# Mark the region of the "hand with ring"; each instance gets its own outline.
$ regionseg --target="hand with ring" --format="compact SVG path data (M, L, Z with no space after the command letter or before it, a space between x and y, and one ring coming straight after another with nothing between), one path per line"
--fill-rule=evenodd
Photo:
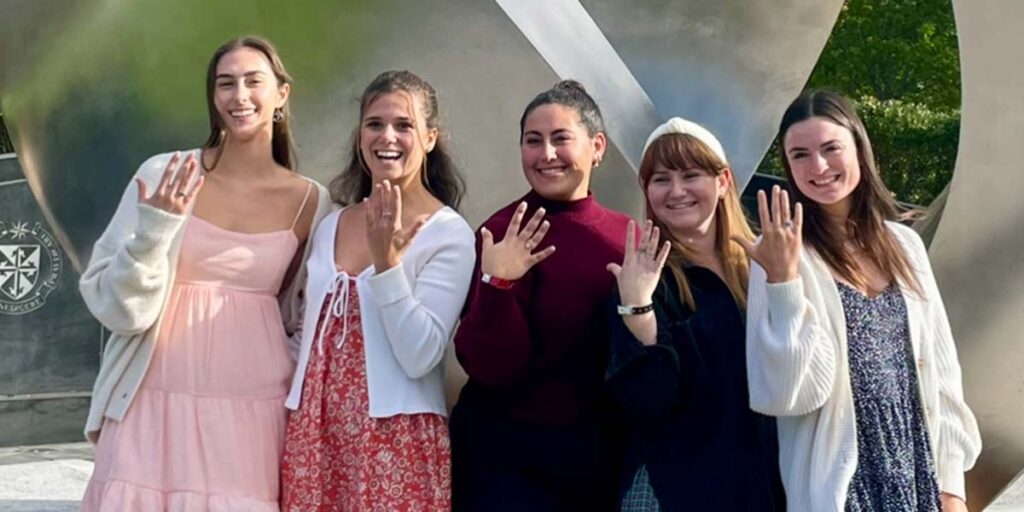
M799 202L791 209L788 192L776 185L772 189L771 207L769 212L768 198L763 190L758 192L758 209L762 235L756 243L734 236L732 239L743 247L749 257L765 269L768 283L777 283L790 281L798 277L798 269L802 247L802 231L803 215L802 206Z
M383 272L399 264L402 256L425 223L426 219L419 220L407 228L403 228L402 213L402 201L400 187L385 180L373 186L370 197L364 200L363 207L365 215L367 240L372 262L377 273Z
M158 185L152 195L148 195L147 185L139 178L135 179L138 191L138 202L176 215L180 215L186 212L202 186L204 179L202 175L196 176L198 172L198 165L194 153L190 153L179 167L178 163L181 159L181 154L176 152L169 161Z
M518 205L512 217L501 242L495 243L493 235L485 226L480 229L482 239L481 254L481 272L504 280L516 280L522 277L529 269L555 252L555 247L551 245L538 252L533 252L543 239L550 227L549 221L543 220L546 211L542 208L538 208L526 225L521 225L527 209L527 204L523 202Z
M643 306L651 303L661 275L663 266L667 260L671 246L669 241L662 242L659 248L660 233L659 228L654 226L652 220L646 220L638 242L635 222L630 221L627 228L625 244L625 251L622 264L609 263L606 268L614 275L617 280L621 304L629 306Z

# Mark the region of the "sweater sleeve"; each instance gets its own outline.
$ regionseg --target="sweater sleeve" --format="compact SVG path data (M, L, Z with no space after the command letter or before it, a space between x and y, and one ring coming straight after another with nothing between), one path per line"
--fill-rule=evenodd
M766 271L755 262L751 262L750 283L748 295L747 359L750 405L754 411L773 416L791 416L807 414L821 407L831 395L836 372L835 344L822 324L820 316L826 312L817 311L804 290L805 274L811 272L805 260L800 267L801 276L794 280L782 283L767 283Z
M380 311L385 331L396 359L407 375L414 379L423 377L441 362L466 297L475 257L471 234L468 227L457 235L450 232L437 234L445 238L440 249L433 253L417 275L413 284L409 282L403 263L369 278L368 282Z
M964 473L972 468L981 450L982 444L976 419L964 399L961 370L947 314L923 243L918 235L908 228L904 228L906 234L912 238L917 275L923 277L921 284L931 313L933 333L931 338L935 344L939 398L937 415L939 420L938 432L934 432L936 451L935 462L940 490L966 499Z
M668 328L668 320L661 293L656 293L654 297L655 314L657 321L657 344L646 346L635 337L615 310L620 301L616 291L609 302L610 330L610 343L609 364L606 374L606 381L613 396L627 412L634 416L653 418L662 416L680 401L680 365L679 356L675 347L674 333L688 333L684 322L676 324L672 330Z
M470 377L487 385L496 386L510 384L528 372L531 352L531 344L528 324L523 307L527 301L532 283L532 272L527 272L511 289L505 290L481 282L480 260L478 255L473 273L468 300L454 342L458 360ZM477 232L477 254L480 255L481 239Z
M168 253L174 237L186 216L172 214L137 202L137 186L133 181L126 188L114 216L105 231L94 245L92 255L80 279L79 289L89 310L106 328L118 334L131 335L145 331L155 323L163 306L163 298L168 287L169 265ZM161 167L166 164L166 158L161 162L157 156L142 165Z

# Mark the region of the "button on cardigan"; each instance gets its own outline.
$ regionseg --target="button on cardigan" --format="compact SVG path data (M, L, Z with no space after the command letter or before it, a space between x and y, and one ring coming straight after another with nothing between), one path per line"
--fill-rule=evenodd
M780 462L790 511L844 511L847 490L858 461L855 413L851 386L844 312L835 280L822 259L805 246L801 256L797 279L782 283L767 283L764 269L752 263L748 301L747 364L751 408L761 413L778 416ZM886 225L904 251L924 292L922 296L901 286L906 305L912 348L919 365L919 387L940 490L965 498L964 473L972 467L982 446L974 415L964 401L960 369L949 323L923 242L912 229L890 221Z

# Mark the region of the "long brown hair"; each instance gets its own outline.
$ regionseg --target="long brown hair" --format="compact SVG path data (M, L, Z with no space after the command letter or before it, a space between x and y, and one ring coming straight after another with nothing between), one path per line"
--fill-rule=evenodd
M670 133L659 137L649 145L643 156L639 171L639 178L645 194L646 217L658 227L662 235L671 242L671 248L666 265L672 273L685 303L692 310L697 310L694 298L683 269L689 263L694 261L693 252L673 237L665 224L657 218L645 192L658 164L669 169L701 169L713 176L721 176L729 166L706 144L690 134ZM744 310L746 305L749 271L748 259L742 247L730 239L734 235L751 241L755 238L745 218L735 183L731 178L728 188L716 207L715 218L715 251L722 259L724 280L739 307Z
M363 159L360 144L360 129L366 109L382 94L399 92L418 97L422 112L415 112L415 103L410 102L410 115L415 120L422 114L427 129L437 129L438 133L433 150L425 152L423 169L419 178L428 192L444 204L458 211L465 189L464 181L451 156L444 133L440 128L440 119L437 92L428 82L411 72L402 70L392 70L381 73L373 79L363 92L360 102L359 119L351 137L349 162L344 170L330 182L329 189L333 200L339 204L354 204L369 196L373 185L371 174Z
M865 126L850 103L838 93L826 90L811 90L803 93L786 109L780 125L778 138L783 151L782 162L789 184L795 184L790 163L785 151L785 138L788 130L795 124L813 117L819 117L850 130L855 143L861 176L859 183L851 194L851 208L844 226L837 226L816 202L806 197L796 185L791 186L794 199L801 202L804 208L803 236L809 245L839 277L859 287L867 287L852 254L844 248L845 241L839 234L845 231L852 243L872 261L889 281L898 280L903 285L920 294L921 287L899 243L884 224L888 220L900 221L915 216L916 212L906 211L900 207L885 186L880 176Z
M225 131L214 101L217 67L221 58L228 53L240 48L248 48L261 52L267 59L278 83L278 88L284 84L292 84L293 80L286 70L275 47L267 40L258 36L245 36L226 42L216 50L209 61L206 86L210 133L202 149L219 148L212 164L208 167L202 162L203 168L207 171L213 170L219 161L225 136ZM293 140L290 128L291 118L289 104L287 101L280 109L282 116L281 120L273 123L272 139L271 143L273 159L280 165L294 171L297 165Z

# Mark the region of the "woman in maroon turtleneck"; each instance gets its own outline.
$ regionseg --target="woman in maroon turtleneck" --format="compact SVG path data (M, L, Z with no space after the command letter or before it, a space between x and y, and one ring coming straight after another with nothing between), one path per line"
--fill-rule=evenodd
M458 359L470 377L451 415L454 510L458 511L509 511L615 510L616 448L603 381L608 345L607 303L615 282L605 265L623 260L623 237L629 217L601 206L589 191L591 172L601 162L607 143L599 108L580 84L569 79L538 95L527 107L521 120L521 147L523 171L533 190L493 215L480 230L475 276L455 342Z

